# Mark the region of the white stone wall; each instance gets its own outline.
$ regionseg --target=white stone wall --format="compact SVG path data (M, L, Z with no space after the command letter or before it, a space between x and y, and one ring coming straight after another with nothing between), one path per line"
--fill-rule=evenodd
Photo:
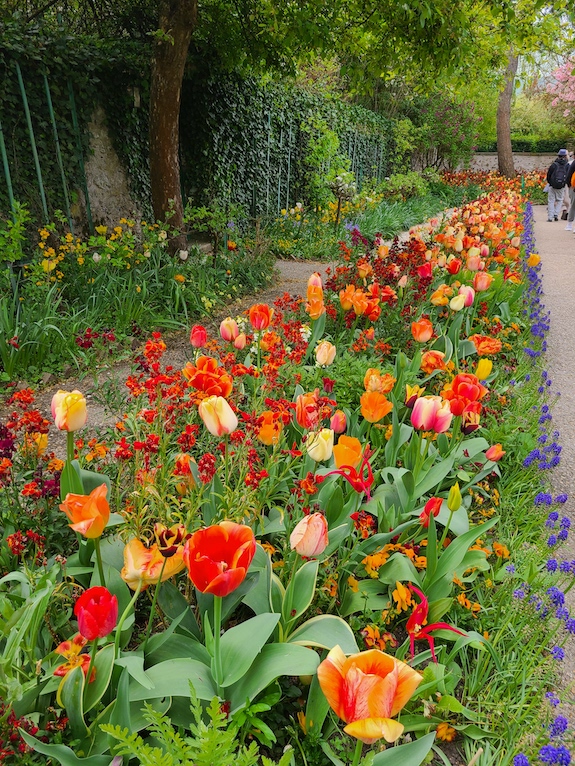
M516 171L528 172L536 170L544 170L546 171L557 155L555 154L548 154L514 153L513 158ZM470 165L470 170L485 171L497 170L498 166L498 160L497 153L478 153L474 155Z

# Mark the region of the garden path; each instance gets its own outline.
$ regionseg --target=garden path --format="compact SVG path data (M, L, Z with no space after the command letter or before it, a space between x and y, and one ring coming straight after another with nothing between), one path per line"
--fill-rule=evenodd
M550 313L550 329L547 336L547 370L553 383L552 390L560 394L552 409L553 422L560 435L562 450L560 463L554 470L551 478L554 494L568 493L568 500L562 509L570 518L572 522L570 537L560 551L561 558L575 560L575 390L573 384L573 375L575 371L575 345L573 341L573 319L575 307L575 237L573 233L565 230L565 222L547 222L547 206L534 206L534 228L536 249L542 259L543 301ZM567 693L563 714L568 716L571 730L575 725L575 639L571 638L565 649L565 658L562 664L562 682ZM571 614L575 613L575 588L567 594L567 605Z

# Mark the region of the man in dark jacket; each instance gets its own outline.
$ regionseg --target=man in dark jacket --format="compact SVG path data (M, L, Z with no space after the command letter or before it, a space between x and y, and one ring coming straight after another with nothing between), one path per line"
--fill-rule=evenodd
M572 231L573 227L573 222L575 219L575 189L573 186L573 178L575 174L575 157L573 157L570 164L566 180L566 186L569 191L570 204L568 210L567 223L565 227L566 231Z
M557 157L548 169L547 176L548 208L548 221L558 221L567 177L568 167L568 154L566 149L563 148L559 150Z

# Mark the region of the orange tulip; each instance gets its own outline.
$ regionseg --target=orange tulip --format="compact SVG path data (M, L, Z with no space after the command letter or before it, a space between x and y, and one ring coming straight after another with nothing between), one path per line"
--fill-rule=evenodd
M169 558L164 557L155 543L149 548L136 538L132 538L126 545L124 549L124 566L121 572L121 577L132 590L136 590L141 580L143 590L153 584L157 584L160 580L160 575L162 582L183 570L184 566L182 545L178 547L181 549Z
M342 434L346 430L347 424L347 419L345 414L341 409L337 409L332 416L330 422L330 427L334 432L336 434Z
M352 300L352 306L356 316L361 316L365 314L370 307L367 295L363 291L358 289L353 295Z
M496 443L487 449L485 453L487 459L496 462L502 458L504 454L506 454L502 447L501 443Z
M411 328L412 335L415 340L420 343L427 343L433 335L433 326L430 320L426 318L423 318L418 321L412 323Z
M269 326L275 309L269 307L267 304L254 304L249 310L249 320L252 326L257 331L265 330Z
M475 346L477 354L480 356L488 355L492 355L500 352L502 348L502 344L499 339L476 334L468 338Z
M307 393L299 395L296 400L296 408L295 412L297 422L302 428L313 429L319 424L319 389L315 389L314 393Z
M344 311L348 311L352 308L353 302L353 297L355 293L356 289L354 285L347 285L343 291L342 289L339 293L340 303Z
M209 395L213 395L226 397L231 393L233 385L233 379L223 367L220 367L215 359L207 356L199 356L194 366L190 361L183 368L182 373L192 387Z
M382 394L376 391L371 391L363 393L360 400L361 408L361 414L368 422L373 423L378 422L393 409L393 404Z
M83 495L68 493L59 508L65 513L72 523L68 524L72 529L89 539L97 538L101 536L108 522L110 514L110 507L106 499L107 485L102 483L88 495Z
M312 320L318 319L321 315L325 313L325 307L323 297L323 292L322 288L310 284L307 289L307 294L306 311Z
M493 276L489 273L484 271L477 271L474 277L473 283L473 287L476 292L481 292L485 291L489 289L493 280Z
M377 391L383 394L389 393L392 390L396 380L393 376L388 373L382 374L378 369L372 368L368 368L364 377L364 387L366 391Z
M320 686L334 712L346 723L345 732L367 744L372 744L382 737L388 742L395 742L402 734L404 725L391 719L401 711L423 679L421 675L405 663L377 649L373 649L346 657L340 647L336 646L329 653L327 657L319 666L317 672Z
M361 462L362 458L362 446L360 441L355 437L350 437L343 435L339 437L338 443L333 448L333 454L336 466L338 469L344 466L349 466L353 468L357 468Z
M427 374L431 374L435 370L446 370L446 365L444 361L445 354L439 351L431 350L423 353L420 365L421 370Z

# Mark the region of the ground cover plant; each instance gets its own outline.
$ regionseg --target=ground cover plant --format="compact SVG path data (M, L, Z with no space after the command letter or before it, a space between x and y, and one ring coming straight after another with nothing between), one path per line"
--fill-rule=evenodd
M10 416L0 429L1 520L3 537L0 584L2 757L6 763L58 762L66 764L174 763L391 764L448 763L455 750L476 764L569 763L570 734L557 708L556 676L566 638L575 628L563 598L573 581L573 562L560 561L558 547L570 530L560 509L566 498L549 494L545 475L559 461L560 447L551 419L552 383L543 365L548 318L542 305L531 213L518 182L511 189L495 178L491 192L411 231L408 241L388 244L354 226L340 244L338 262L326 281L311 273L305 298L286 295L273 305L255 303L244 316L224 318L216 335L197 323L190 328L190 360L181 370L163 366L166 343L158 331L150 336L126 385L127 401L110 426L93 434L83 393L61 390L52 401L53 424L67 436L66 454L50 452L47 422L37 410L31 389L16 390L9 399Z

